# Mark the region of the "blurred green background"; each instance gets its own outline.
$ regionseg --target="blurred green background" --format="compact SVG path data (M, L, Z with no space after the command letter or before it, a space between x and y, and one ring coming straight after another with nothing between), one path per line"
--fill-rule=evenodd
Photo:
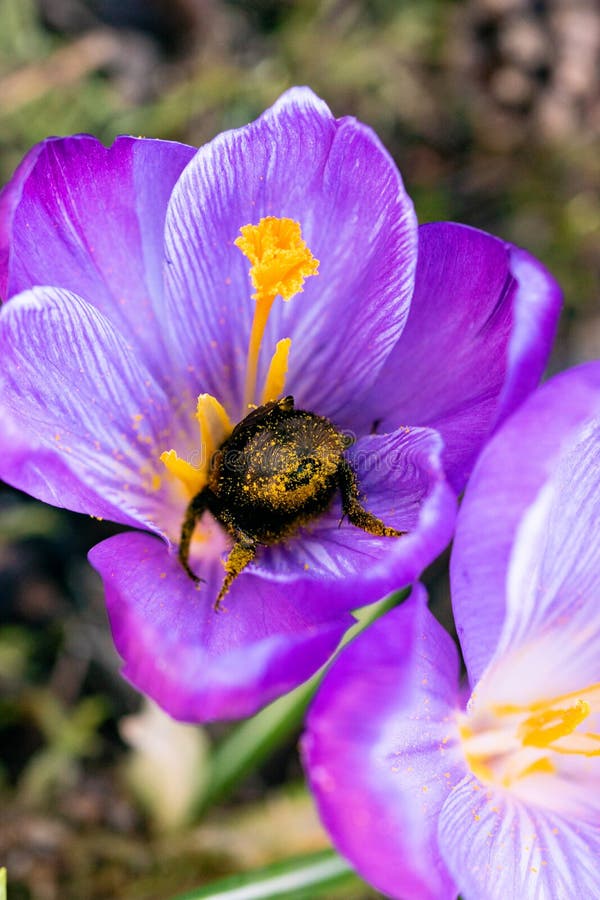
M0 0L0 182L5 182L29 146L48 135L90 131L108 144L119 132L174 139L198 145L224 129L249 122L291 84L309 84L340 115L354 115L373 126L397 161L421 221L449 218L480 227L528 248L546 263L565 288L565 310L551 371L600 355L599 265L600 261L600 13L596 0L391 0L310 2L225 0ZM303 786L296 748L298 713L282 709L241 735L226 724L202 729L176 725L148 706L120 678L104 614L101 586L84 559L89 546L110 533L110 526L40 505L5 487L0 489L0 862L9 866L9 898L166 898L216 877L328 846ZM376 896L359 885L340 894L348 900ZM219 787L207 809L217 749ZM433 586L444 581L442 567L430 576Z

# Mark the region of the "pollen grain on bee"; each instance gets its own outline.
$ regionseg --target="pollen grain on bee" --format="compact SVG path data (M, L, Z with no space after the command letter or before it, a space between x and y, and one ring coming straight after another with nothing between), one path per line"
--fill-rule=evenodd
M388 471L406 467L406 454L398 450L384 454L379 450L359 449L352 454L353 465L361 472L371 472ZM223 469L232 473L240 471L245 465L245 456L237 449L221 449L221 464ZM186 462L197 470L202 470L208 461L212 464L216 451L211 452L211 459L207 460L207 452L205 447L201 445L185 457ZM268 469L270 460L274 465L277 461L278 449L277 444L264 446L262 450L262 463ZM357 436L351 432L341 432L345 451L357 442Z

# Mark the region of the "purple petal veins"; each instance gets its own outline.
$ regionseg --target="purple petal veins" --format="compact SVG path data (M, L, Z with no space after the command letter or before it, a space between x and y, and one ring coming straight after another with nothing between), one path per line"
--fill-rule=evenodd
M594 412L596 399L600 394L600 377L597 365L591 364L557 376L528 400L527 407L514 415L498 437L485 449L485 461L477 465L471 478L469 493L462 507L455 542L462 549L451 558L452 600L460 640L471 684L480 679L497 645L505 615L506 591L506 575L517 529L525 511L534 501L557 460L568 447L579 427ZM515 454L515 442L519 442L520 452Z
M34 288L15 297L5 306L0 317L0 338L3 348L2 400L6 424L2 466L5 479L46 501L68 506L74 510L162 533L169 519L169 502L164 490L151 490L152 479L158 472L157 454L162 434L173 427L173 411L162 389L114 327L98 310L67 290L55 288Z
M124 336L142 347L145 364L154 363L157 375L166 370L159 315L163 305L163 260L164 224L167 204L176 181L195 152L193 148L171 142L121 137L108 149L91 136L81 135L63 139L50 139L38 146L33 165L27 161L28 177L20 173L15 184L5 189L12 212L5 226L10 228L10 253L0 286L5 278L5 298L36 285L52 285L72 291L96 306L115 323Z
M247 127L223 134L199 150L173 190L166 221L166 327L176 354L191 379L190 391L197 391L198 382L237 414L243 398L243 366L251 320L252 306L243 300L249 292L246 262L233 243L242 224L273 214L289 217L301 223L303 236L320 264L319 277L310 280L294 303L276 305L266 329L269 346L285 335L293 340L289 379L297 405L333 418L339 426L353 429L352 400L367 383L371 383L403 328L413 287L417 250L416 217L396 167L371 130L351 119L336 120L323 102L306 89L292 89L258 120ZM191 297L196 305L196 316L189 317Z

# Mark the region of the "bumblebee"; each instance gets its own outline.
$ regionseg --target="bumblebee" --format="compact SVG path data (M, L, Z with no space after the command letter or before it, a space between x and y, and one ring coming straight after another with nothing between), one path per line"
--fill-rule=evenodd
M356 476L344 455L348 439L326 418L295 407L292 395L254 409L239 423L213 456L207 484L188 504L183 522L179 547L179 559L184 569L195 582L201 581L191 568L189 563L190 545L196 524L205 511L209 511L233 539L233 546L225 563L225 577L215 603L215 609L219 608L233 581L254 558L260 546L277 544L326 511L338 489L341 495L343 514L352 524L373 535L399 537L406 533L387 526L363 507L360 501Z

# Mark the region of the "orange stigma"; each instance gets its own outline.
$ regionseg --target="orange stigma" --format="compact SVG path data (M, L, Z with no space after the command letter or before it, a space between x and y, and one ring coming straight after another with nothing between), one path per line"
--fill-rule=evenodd
M306 278L317 273L319 264L302 238L300 224L292 219L269 216L261 219L257 225L249 224L242 227L240 236L233 242L251 262L250 276L255 292L252 296L256 302L248 349L245 391L245 405L251 404L255 398L257 373L260 350L267 322L274 300L279 294L286 302L302 290ZM285 362L286 367L289 344L286 349ZM278 378L273 380L278 383L282 379Z

